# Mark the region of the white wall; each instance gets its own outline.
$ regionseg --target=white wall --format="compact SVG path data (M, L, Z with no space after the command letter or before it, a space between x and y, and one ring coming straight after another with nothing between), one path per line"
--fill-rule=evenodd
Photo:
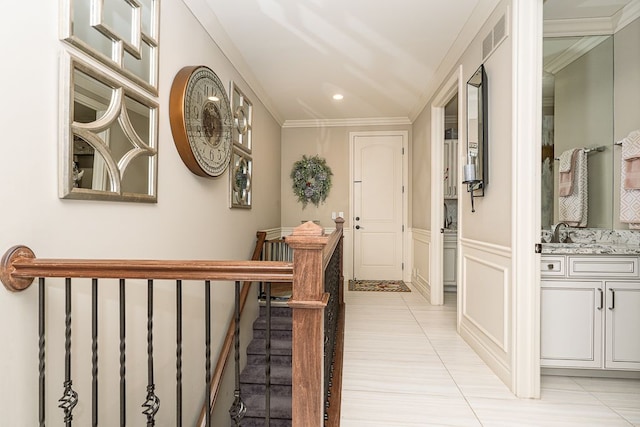
M510 386L512 345L511 329L512 315L511 302L512 284L511 277L512 169L512 36L508 38L483 62L481 43L500 17L508 13L511 1L505 0L500 3L461 57L451 69L451 76L462 64L464 81L468 80L480 65L484 63L488 79L489 121L489 184L484 197L475 200L475 212L471 213L470 198L466 191L460 191L458 206L460 213L459 231L461 267L458 286L458 304L460 333L503 380ZM424 238L439 230L430 230L431 203L429 190L420 189L421 181L429 182L431 132L430 128L432 99L414 123L413 136L413 171L426 171L421 178L414 172L413 179L413 248L421 254L429 256L429 245ZM466 110L459 112L461 135L466 135ZM414 259L414 267L428 269L429 261ZM441 92L449 78L445 78L437 93ZM427 292L433 288L433 284L426 284ZM461 148L466 151L466 142L462 141Z
M252 253L256 230L280 226L280 127L181 1L164 1L161 6L160 57L158 204L148 204L63 200L57 198L58 96L59 57L63 47L58 38L58 2L39 0L35 2L17 2L2 6L0 25L3 65L0 74L4 83L0 119L3 141L0 145L0 185L3 203L0 225L0 253L16 244L29 245L39 257L194 259L247 259ZM228 210L228 173L216 179L199 178L189 172L181 161L173 144L168 118L168 96L173 77L182 66L208 64L227 86L232 78L254 103L254 152L253 210ZM0 341L4 344L0 357L0 416L2 425L25 426L37 424L38 369L37 292L35 287L16 295L0 289ZM202 286L185 284L185 329L184 360L185 425L192 425L197 417L204 393L204 363ZM173 425L174 413L175 343L173 284L160 284L157 292L155 325L156 375L162 406L158 419L159 425ZM138 415L144 398L137 380L144 377L144 317L146 302L143 286L132 284L128 296L128 335L130 387L128 411ZM61 412L57 407L57 399L62 395L61 308L53 306L61 299L61 286L53 285L48 292L51 297L47 344L47 375L51 382L47 389L47 418L50 425L61 425ZM216 355L232 309L232 287L221 284L213 286L213 333L212 354ZM90 353L85 327L89 314L87 289L77 289L74 298L73 326L79 335L74 335L73 350L78 359ZM86 426L90 410L88 360L83 360L81 372L74 367L74 385L81 398L74 421ZM113 384L118 372L107 372L105 366L117 363L107 351L118 347L108 336L118 333L105 333L99 346L101 353L100 379L103 383L103 398L115 394L113 389L104 389L107 384ZM100 324L105 328L117 314L114 306L116 294L105 285L106 301L101 307ZM130 421L133 426L143 424L143 418ZM106 417L100 423L111 424Z

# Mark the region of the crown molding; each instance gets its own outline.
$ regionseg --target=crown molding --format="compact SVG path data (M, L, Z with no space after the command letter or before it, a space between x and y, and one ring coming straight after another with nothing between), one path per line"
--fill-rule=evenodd
M640 0L633 0L617 13L611 17L607 17L575 19L544 20L544 37L562 37L573 36L596 35L609 35L614 34L639 17L640 17Z
M640 0L633 0L623 9L614 16L614 20L616 21L616 25L615 32L619 31L627 25L634 21L640 17Z
M585 37L577 40L572 46L544 65L544 71L553 74L555 74L574 61L598 45L606 40L610 36L604 35L599 36Z
M384 117L380 118L364 118L342 119L320 119L298 120L286 120L282 126L284 128L311 128L334 127L368 126L379 126L402 125L411 125L412 123L408 117Z

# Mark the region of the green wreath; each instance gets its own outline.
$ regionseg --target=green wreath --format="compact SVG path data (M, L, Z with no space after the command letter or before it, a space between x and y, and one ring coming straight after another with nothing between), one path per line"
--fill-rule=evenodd
M325 201L331 187L332 170L326 165L326 160L317 156L309 157L303 155L302 159L294 163L290 176L292 180L292 189L298 200L303 204L303 209L310 202L316 206Z

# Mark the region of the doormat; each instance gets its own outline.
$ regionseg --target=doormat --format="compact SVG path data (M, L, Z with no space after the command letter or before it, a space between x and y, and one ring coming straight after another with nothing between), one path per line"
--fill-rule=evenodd
M411 292L410 288L401 280L349 280L349 291L370 291L393 292Z

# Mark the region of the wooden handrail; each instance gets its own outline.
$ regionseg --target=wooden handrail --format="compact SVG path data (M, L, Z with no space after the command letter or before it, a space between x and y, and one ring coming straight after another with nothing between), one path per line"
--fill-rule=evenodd
M14 291L20 291L26 289L36 277L81 278L93 278L179 280L246 281L267 281L292 282L293 272L293 264L289 262L273 261L217 261L195 260L105 260L83 259L44 259L36 258L33 252L25 246L15 246L7 252L0 263L0 278L7 289Z

